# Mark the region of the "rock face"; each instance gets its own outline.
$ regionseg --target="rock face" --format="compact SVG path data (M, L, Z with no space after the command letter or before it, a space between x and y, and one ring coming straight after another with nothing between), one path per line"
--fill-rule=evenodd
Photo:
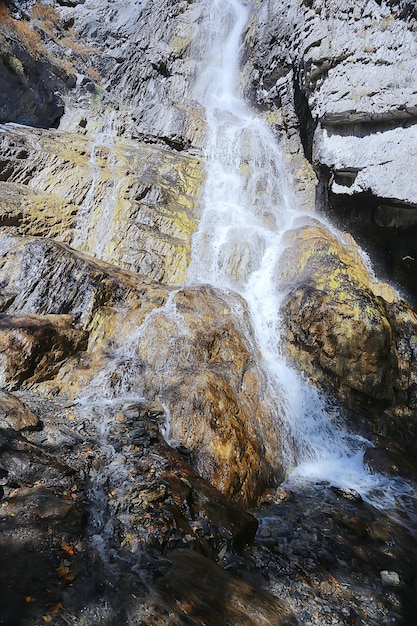
M204 111L194 100L192 87L204 62L204 46L193 45L206 5L202 2L163 0L22 2L0 3L0 90L0 425L0 622L25 626L58 620L76 626L107 624L295 624L294 609L302 623L322 625L334 610L334 622L356 623L372 613L375 623L403 618L416 578L403 547L410 539L373 509L360 511L360 498L349 508L325 489L322 503L316 491L280 508L277 485L284 477L280 420L286 401L273 388L256 343L247 306L239 294L207 285L185 283L205 174L204 151L208 138ZM407 248L414 227L417 190L409 173L414 161L416 14L409 2L359 3L324 0L255 0L242 49L244 91L279 137L294 177L300 206L361 216L384 255L392 254L395 277L412 276L415 242ZM284 251L275 270L275 282L282 295L283 349L315 385L331 393L332 401L379 445L368 462L384 468L415 470L417 362L417 316L391 288L374 280L354 239L323 223L303 218L305 225L286 233ZM246 280L251 262L240 240L229 260L237 286ZM252 550L258 520L246 510L263 500L261 538ZM388 600L380 572L397 572L396 587ZM357 597L354 579L372 588L373 598ZM314 608L312 592L322 603L315 619L301 604ZM265 210L264 223L273 232L273 213ZM406 235L391 243L400 228ZM253 167L241 160L241 170ZM280 601L284 594L292 610Z
M277 130L285 131L292 138L293 154L297 151L297 141L302 142L305 154L315 168L319 181L317 203L334 215L339 215L372 250L384 271L415 292L415 241L417 188L413 177L408 174L415 163L416 120L415 67L414 61L417 43L415 13L410 3L382 3L373 1L358 5L351 2L273 0L261 3L253 13L246 39L250 51L245 70L247 92L257 104L278 111Z
M282 336L289 352L296 363L323 389L331 389L341 402L358 414L365 431L373 430L374 437L383 439L385 448L398 455L399 440L406 444L400 449L404 459L403 470L409 461L414 466L415 451L414 444L417 432L415 387L417 315L388 285L371 280L358 247L350 236L341 237L339 232L332 234L322 226L314 223L287 233L285 248L279 266L278 280L288 292L281 306L285 331ZM370 417L372 425L363 423L363 414Z
M12 13L4 2L0 9L1 16L0 37L0 76L3 85L7 84L8 88L3 90L0 103L0 123L11 122L44 128L57 127L64 112L64 95L68 88L74 87L76 80L69 63L65 63L55 51L48 51L46 43L54 41L55 47L59 49L55 42L65 31L61 23L58 34L58 17L53 7L37 3L31 12L35 23L30 25L25 19L19 19L30 10L30 3L20 6L11 5Z
M192 234L195 230L198 213L197 197L203 178L202 162L196 157L174 153L160 147L153 147L117 136L117 128L108 128L108 133L95 131L92 137L58 131L52 134L45 131L8 127L1 135L3 157L0 178L7 183L7 192L2 193L3 225L14 227L19 234L51 237L118 266L145 274L151 278L171 284L182 282L189 260Z
M281 463L276 453L279 448L275 402L269 390L266 375L256 363L256 354L249 322L242 324L232 308L245 312L245 303L237 298L233 306L221 291L206 287L170 292L171 304L167 304L170 290L139 275L119 269L75 252L65 245L43 238L9 238L3 238L3 262L0 272L3 293L0 344L3 386L9 389L43 382L42 388L76 396L84 393L87 384L91 393L116 395L131 393L164 403L171 417L171 438L180 440L193 454L196 468L225 493L246 504L254 504L267 485L279 479L282 474Z

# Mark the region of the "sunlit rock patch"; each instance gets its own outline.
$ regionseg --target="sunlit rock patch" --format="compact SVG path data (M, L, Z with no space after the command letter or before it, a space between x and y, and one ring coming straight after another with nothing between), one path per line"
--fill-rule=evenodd
M195 230L198 217L198 197L204 177L203 163L198 157L174 153L166 149L118 137L116 130L111 128L106 132L95 131L89 136L9 127L5 128L1 138L4 159L0 165L0 179L7 182L1 201L3 216L0 225L13 227L20 234L52 237L106 261L169 284L178 284L183 281L190 256L192 234Z
M402 467L415 466L415 437L417 425L415 416L417 363L416 356L417 316L410 306L396 294L392 288L373 279L353 239L330 231L313 223L287 233L286 244L276 277L287 291L282 307L283 323L285 331L282 336L289 355L319 387L329 390L346 406L353 410L365 433L372 422L373 436L387 449L394 453Z

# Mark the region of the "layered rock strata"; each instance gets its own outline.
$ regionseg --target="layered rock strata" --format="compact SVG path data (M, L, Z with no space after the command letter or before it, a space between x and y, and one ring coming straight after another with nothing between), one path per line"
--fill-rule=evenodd
M351 2L273 0L257 4L246 37L248 52L244 75L247 93L255 103L269 111L266 117L286 139L297 178L303 180L299 156L301 143L304 154L313 165L320 183L316 195L317 203L347 224L373 253L384 272L415 292L415 241L417 190L414 178L410 173L415 167L416 120L415 59L417 45L415 13L409 3L382 3L375 0L360 5Z

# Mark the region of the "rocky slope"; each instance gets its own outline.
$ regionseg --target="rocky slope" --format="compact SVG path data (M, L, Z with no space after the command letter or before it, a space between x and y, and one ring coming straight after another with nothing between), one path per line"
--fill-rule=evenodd
M203 54L196 43L204 12L204 3L168 0L21 2L0 3L0 81L9 87L0 94L0 542L1 624L235 624L410 624L415 610L414 528L390 519L348 491L313 486L294 493L277 488L285 474L280 423L286 400L272 391L244 300L237 294L209 286L184 286L204 180L205 113L192 97ZM415 95L413 80L417 16L408 2L255 1L243 45L242 78L245 91L279 138L294 178L300 205L311 211L314 205L345 222L366 241L390 276L413 290L416 185L413 180ZM391 473L415 473L417 319L412 307L389 286L376 281L353 237L309 218L287 235L275 279L284 293L283 318L286 353L318 387L329 393L338 410L376 443L368 462Z

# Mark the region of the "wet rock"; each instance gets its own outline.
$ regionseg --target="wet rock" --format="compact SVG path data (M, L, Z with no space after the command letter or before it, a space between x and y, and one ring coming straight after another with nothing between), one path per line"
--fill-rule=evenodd
M382 301L373 293L370 277L352 240L344 246L330 233L323 228L314 225L302 228L289 234L287 248L283 255L279 270L280 278L284 283L293 285L282 310L291 334L287 337L295 355L302 358L312 374L317 364L321 368L324 377L329 376L341 384L379 399L393 400L393 387L396 368L396 356L392 348L392 332L387 313ZM298 256L293 263L295 247L298 251Z
M30 384L43 382L60 372L53 386L76 393L87 384L94 386L94 375L110 362L106 385L113 390L124 383L146 397L166 403L170 408L172 423L172 437L180 440L190 450L196 467L217 486L241 502L253 503L282 470L277 456L278 436L272 398L265 375L257 365L253 345L245 336L251 334L249 322L241 325L220 292L207 288L183 290L174 296L173 303L177 312L157 312L145 322L146 314L167 302L167 290L146 280L75 252L67 246L45 239L10 238L4 237L6 251L0 271L4 286L3 309L9 313L22 312L41 315L61 314L58 320L64 321L64 312L73 315L76 323L89 331L88 346L82 331L71 330L78 340L66 353L56 347L49 357L34 356L24 368L20 358L13 359L20 374L10 370L4 381L11 388L27 379ZM123 357L114 358L119 346L125 345L130 333L135 338L131 357L123 364ZM84 351L80 358L68 359L71 353ZM36 275L28 270L36 257ZM20 318L10 318L12 326L18 326ZM236 307L243 308L243 302L236 300ZM144 322L143 332L138 332ZM36 366L36 372L28 371Z
M175 285L182 282L190 258L191 238L196 228L200 190L204 177L203 162L195 156L173 153L166 149L119 136L119 126L123 124L121 114L111 111L102 115L114 121L109 128L94 128L84 136L80 131L81 112L70 117L63 129L54 133L13 127L4 128L0 138L0 145L3 156L0 165L0 180L7 181L7 185L3 185L0 206L4 213L0 221L0 225L11 228L22 235L52 237L77 249L123 268L144 274L152 279Z
M343 488L332 486L332 489L337 493L343 497L347 499L353 500L359 502L363 501L361 496L358 492L353 489Z
M394 475L398 474L399 468L395 461L391 456L388 451L376 448L368 448L365 452L364 459L365 463L370 467L372 471L384 473L390 475Z
M88 257L52 240L40 238L12 238L10 243L6 235L4 240L6 248L0 267L0 272L3 288L1 308L5 312L13 314L18 313L42 315L61 315L63 321L70 321L66 314L71 315L76 323L86 328L99 308L107 304L120 305L134 304L140 309L143 295L147 293L149 284L144 281L138 284L138 276ZM158 304L163 303L166 292L161 288ZM37 271L30 271L34 266Z
M287 247L281 258L277 278L288 292L282 306L284 323L287 330L283 337L289 353L297 366L302 368L317 385L332 392L339 402L353 411L351 415L367 435L374 437L376 442L387 450L392 468L400 463L404 470L409 463L413 464L415 431L416 427L414 395L417 362L414 343L417 319L413 310L387 285L372 280L355 243L349 236L336 235L313 223L287 234ZM364 425L363 414L369 415L369 422Z
M416 540L412 522L409 517L411 533L381 512L365 503L343 498L328 485L304 486L299 485L294 488L293 499L276 504L263 504L255 513L259 521L259 530L253 547L248 547L245 553L255 560L256 565L268 580L268 588L286 602L300 624L320 626L326 623L345 624L351 623L380 624L390 622L407 624L414 622L415 602L411 588L416 573L410 548ZM255 574L253 564L241 558L239 563L229 562L229 572L239 572L242 577ZM392 572L396 581L398 577L402 585L395 587L383 587L382 570ZM381 531L373 533L372 528Z
M3 387L12 390L24 384L31 384L52 378L56 373L64 360L79 350L85 349L87 344L87 336L85 332L74 328L72 315L60 315L38 316L34 315L20 316L10 316L2 314L0 318L0 375Z
M65 455L56 450L52 454L34 441L30 441L12 430L3 431L0 446L0 464L6 473L3 496L0 508L0 542L2 547L0 557L0 595L2 606L2 619L5 624L29 624L42 620L42 616L55 615L61 612L68 587L87 570L87 562L83 553L83 538L85 529L86 513L84 506L84 491L81 483L74 489L75 478L74 471L66 462ZM65 570L59 565L63 557L71 561ZM36 438L39 431L31 434Z
M142 618L150 624L167 610L173 611L169 591L171 584L179 584L180 562L169 575L178 548L187 548L191 552L190 567L184 569L185 580L194 564L207 563L207 570L213 570L213 587L216 573L224 571L209 560L234 552L253 540L257 526L257 519L233 503L197 474L181 456L163 440L158 427L163 417L162 408L155 403L123 403L90 407L49 400L22 392L34 411L42 414L43 428L30 434L30 440L8 430L0 441L0 459L5 493L0 508L0 540L2 544L0 559L0 592L4 616L12 621L13 610L24 626L45 616L58 614L64 619L72 619L74 615L86 615L86 623L99 613L104 597L108 619L131 621L130 613L145 616L149 606L153 607L151 616ZM252 585L245 599L246 610L262 614L272 606L288 615L279 602ZM141 582L145 574L149 584L163 576L168 601L159 600L157 607ZM64 429L83 434L63 444L61 434ZM241 582L225 574L236 594ZM114 596L114 586L118 580L118 596ZM178 620L182 619L182 608L177 608ZM17 567L12 567L13 558L18 560Z
M231 623L252 626L276 624L278 626L295 626L297 622L294 616L278 598L261 591L249 583L236 578L202 556L188 551L178 550L170 558L172 562L172 571L167 573L157 584L157 590L166 606L177 613L179 621L174 619L174 623L182 623L182 619L186 619L189 624L199 624L203 623L214 626L220 623Z
M16 431L24 430L24 429L36 427L39 423L38 417L16 397L4 390L0 390L0 428L3 429L11 428Z
M174 297L175 311L155 313L146 325L146 330L139 338L137 351L144 366L142 374L144 383L143 392L145 397L161 399L170 410L170 438L179 440L191 451L195 467L218 488L238 501L248 504L255 502L266 486L275 480L282 470L276 454L279 440L272 397L265 374L257 365L253 346L250 341L251 331L249 324L242 324L234 314L229 301L224 298L222 292L209 287L180 290ZM243 308L243 302L236 297L236 307Z

